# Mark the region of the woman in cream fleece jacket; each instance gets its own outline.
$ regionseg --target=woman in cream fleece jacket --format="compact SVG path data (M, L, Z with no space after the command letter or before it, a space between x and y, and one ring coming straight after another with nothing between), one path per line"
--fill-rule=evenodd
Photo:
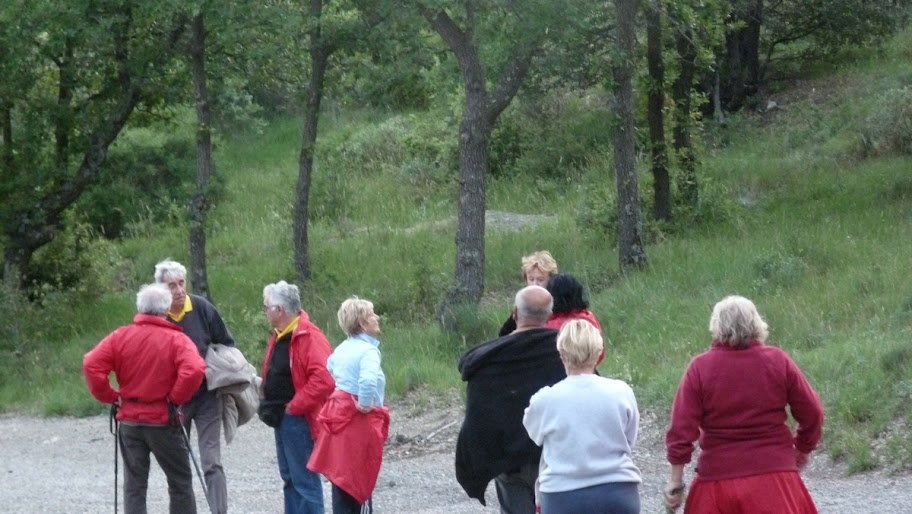
M603 340L598 330L589 321L575 320L565 324L558 335L557 346L568 376L553 386L543 388L531 398L522 421L531 439L543 448L539 480L539 502L542 514L595 513L635 514L640 512L639 488L640 474L631 457L638 430L639 414L633 391L625 382L595 375L594 369L603 347Z

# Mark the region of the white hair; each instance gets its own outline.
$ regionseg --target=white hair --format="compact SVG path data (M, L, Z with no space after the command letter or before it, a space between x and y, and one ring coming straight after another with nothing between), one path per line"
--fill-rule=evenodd
M180 280L186 280L186 267L181 264L180 263L170 259L165 259L155 265L154 280L158 283L164 283L167 276Z
M301 305L299 289L296 285L287 283L283 280L276 283L270 284L264 287L263 292L263 296L265 304L281 306L284 311L289 314L297 314L301 309Z
M136 305L138 313L158 316L163 317L167 314L171 306L172 300L172 295L168 287L160 283L155 283L142 286L136 296Z
M753 303L745 297L731 295L720 301L714 306L709 325L709 329L714 339L734 347L747 346L753 339L764 343L768 336L768 326L762 318Z

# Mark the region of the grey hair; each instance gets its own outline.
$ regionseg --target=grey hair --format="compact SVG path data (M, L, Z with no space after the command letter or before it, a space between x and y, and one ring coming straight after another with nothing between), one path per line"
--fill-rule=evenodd
M722 342L733 347L740 347L747 346L753 339L764 343L768 336L768 326L762 318L753 303L745 297L731 295L720 301L714 306L709 324L709 328L714 340Z
M281 306L284 311L289 314L297 314L301 309L301 305L300 294L298 286L286 282L283 280L276 283L270 284L264 287L263 292L264 303Z
M339 325L348 336L354 336L363 332L361 323L367 320L367 316L373 311L373 306L372 302L353 296L344 301L341 305L337 313L337 318Z
M163 317L168 313L172 303L172 294L168 287L160 283L154 283L142 286L136 296L136 305L138 314L145 314Z
M155 265L154 280L158 283L164 283L166 275L176 279L181 279L186 280L187 271L185 266L169 258L161 261Z
M578 319L569 321L561 328L557 338L557 348L568 368L575 369L585 368L590 365L594 366L604 347L603 337L598 329L587 320Z
M514 303L519 317L532 321L546 322L551 317L553 306L553 298L547 289L535 285L529 286L522 289L516 294ZM549 300L546 306L539 305L529 302L527 297L529 292L539 289L548 295Z

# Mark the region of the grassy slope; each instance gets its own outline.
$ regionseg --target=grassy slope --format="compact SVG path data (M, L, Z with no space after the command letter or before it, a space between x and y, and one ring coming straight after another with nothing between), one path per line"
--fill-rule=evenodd
M429 319L452 274L454 184L438 177L408 174L398 169L396 135L409 127L410 116L323 121L315 189L315 214L310 236L315 277L304 304L334 342L342 339L334 320L335 307L351 293L374 300L384 317L384 361L392 397L417 388L432 393L461 387L454 363L462 351L496 331L509 309L520 256L538 248L552 249L563 270L575 273L591 286L591 301L611 343L601 372L630 381L643 408L667 410L678 379L691 356L708 346L707 320L712 304L728 293L751 296L771 326L771 342L786 347L816 386L828 409L826 448L859 470L878 464L872 447L887 448L889 466L908 466L912 460L912 436L900 428L911 419L902 406L912 394L912 289L907 278L912 237L912 179L909 159L855 159L858 137L878 91L908 83L912 70L908 32L886 53L780 95L781 109L760 118L734 120L722 143L709 151L701 178L725 211L727 221L667 238L648 247L650 269L621 280L616 279L616 252L576 223L581 184L552 185L528 179L489 182L489 209L556 215L556 220L518 232L491 230L487 236L487 290L482 309L465 314L467 336L462 341L442 334ZM230 137L215 155L229 192L213 212L209 248L210 281L215 298L249 359L260 362L268 330L260 311L262 285L281 279L292 280L290 218L300 128L295 121L274 123L261 134ZM58 327L40 335L57 347L12 371L0 391L2 408L78 414L100 411L83 387L78 370L81 354L132 313L132 286L150 279L153 264L166 255L186 261L185 238L181 227L163 227L151 237L125 242L119 249L125 259L128 291L74 306ZM445 221L417 232L404 230L424 222Z

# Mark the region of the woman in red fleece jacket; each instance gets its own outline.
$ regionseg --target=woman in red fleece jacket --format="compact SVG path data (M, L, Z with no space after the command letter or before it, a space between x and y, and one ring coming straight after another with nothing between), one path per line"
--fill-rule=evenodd
M715 305L709 327L714 339L710 349L694 358L685 372L675 397L666 438L667 458L671 466L671 477L664 490L666 506L674 512L682 503L684 465L690 462L694 443L698 438L701 450L692 486L685 505L685 514L723 513L730 514L748 514L766 512L781 514L817 514L817 509L799 474L808 463L822 433L823 411L819 398L800 370L783 350L766 344L767 326L749 299L730 295ZM788 414L786 406L797 423L797 431L793 434L787 423Z
M580 319L588 322L601 332L601 325L592 312L588 309L589 304L585 297L584 287L574 276L566 273L558 273L551 277L548 282L546 288L551 293L553 300L552 315L544 327L559 330L569 321ZM597 365L601 363L604 358L604 348L597 359Z

